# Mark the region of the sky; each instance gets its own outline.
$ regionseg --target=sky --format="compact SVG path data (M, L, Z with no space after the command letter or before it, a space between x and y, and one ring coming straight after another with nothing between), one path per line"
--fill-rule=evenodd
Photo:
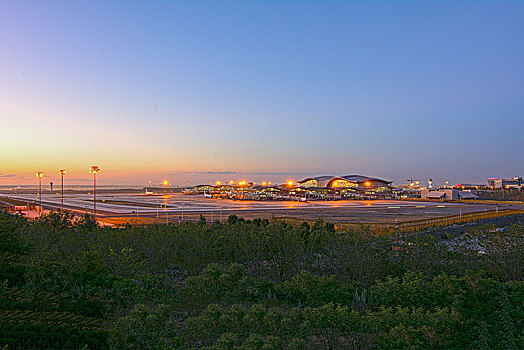
M0 185L36 184L35 171L44 171L44 182L58 181L58 169L67 169L66 182L90 184L89 167L94 164L102 168L97 180L102 184L157 185L163 180L178 185L242 179L279 182L311 176L359 174L380 177L402 184L408 179L433 179L435 183L485 183L488 177L524 176L524 1L74 1L0 1Z

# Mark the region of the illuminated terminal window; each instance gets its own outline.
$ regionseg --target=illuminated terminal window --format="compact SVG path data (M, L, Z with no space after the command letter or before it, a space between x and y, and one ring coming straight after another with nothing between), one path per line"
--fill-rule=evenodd
M312 179L300 184L301 187L318 187L318 181L314 179Z
M347 188L343 189L339 192L342 193L357 193L358 191L356 189L352 188Z
M375 192L379 192L390 191L390 188L386 186L380 186L382 187L378 187L374 189Z
M342 179L339 179L332 182L331 187L340 187L344 188L351 187L355 188L358 187L358 183Z

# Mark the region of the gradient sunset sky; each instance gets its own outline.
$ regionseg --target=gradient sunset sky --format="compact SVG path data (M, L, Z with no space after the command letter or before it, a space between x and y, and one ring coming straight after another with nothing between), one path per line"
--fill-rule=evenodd
M524 1L186 1L0 1L0 185L35 184L35 171L45 172L44 182L57 181L59 169L68 169L68 183L90 183L88 169L93 163L101 167L100 184L145 184L167 179L173 184L246 179L282 182L287 179L318 175L365 174L404 183L409 178L433 178L436 184L446 181L484 183L488 177L524 176Z

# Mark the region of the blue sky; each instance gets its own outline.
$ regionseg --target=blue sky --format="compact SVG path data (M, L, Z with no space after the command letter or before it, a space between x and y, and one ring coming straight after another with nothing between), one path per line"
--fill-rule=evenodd
M34 181L33 171L41 170L54 175L59 168L69 168L74 179L89 179L88 166L99 163L107 182L139 183L167 178L172 182L223 180L241 176L260 181L268 177L274 181L319 174L363 174L383 177L400 183L409 178L432 178L437 182L485 182L485 178L524 175L524 39L524 1L485 1L361 2L345 1L196 1L188 2L166 1L1 1L0 41L2 45L0 82L0 183Z

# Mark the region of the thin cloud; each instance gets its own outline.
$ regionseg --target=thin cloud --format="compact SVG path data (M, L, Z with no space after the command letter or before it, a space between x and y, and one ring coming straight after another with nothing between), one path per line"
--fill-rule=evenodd
M197 172L194 174L199 175L227 175L238 174L238 172L232 171L208 171L204 172Z
M177 172L171 173L169 174L175 176L180 175L228 175L237 174L240 172L232 171L209 171L199 172L188 171L184 172Z
M77 181L81 182L79 181L88 182L88 181L91 182L92 180L93 179L79 178L64 178L64 182L69 181L69 182L73 181Z
M310 172L304 172L280 171L276 171L272 172L249 172L245 174L254 175L267 175L265 176L272 175L276 176L285 175L295 175L310 174Z
M304 171L297 172L291 171L275 171L257 172L253 172L245 171L247 172L239 171L205 171L193 172L187 171L189 172L179 172L169 174L174 176L179 175L248 175L271 176L278 176L301 175L308 175L315 174L318 172Z

